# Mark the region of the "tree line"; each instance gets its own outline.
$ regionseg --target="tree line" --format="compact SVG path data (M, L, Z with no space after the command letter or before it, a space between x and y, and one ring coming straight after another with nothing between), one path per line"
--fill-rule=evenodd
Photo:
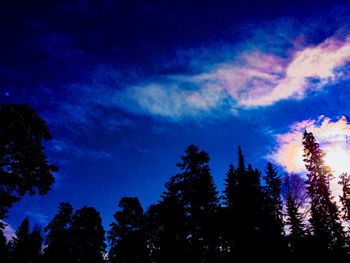
M59 205L57 212L48 225L41 229L35 225L31 230L29 221L26 217L18 228L14 237L8 242L0 230L0 262L48 262L53 263L74 262L149 263L165 263L192 262L205 263L220 262L224 263L243 258L247 260L258 257L272 259L336 258L346 259L350 257L348 224L350 220L350 177L346 172L339 177L342 194L337 202L330 191L331 169L324 164L324 153L311 132L304 131L302 143L304 147L304 161L307 172L305 178L296 174L289 174L282 177L270 162L263 172L255 168L245 160L242 150L238 146L237 161L228 166L222 193L219 193L213 179L209 165L210 155L193 144L186 148L177 165L178 173L170 177L159 200L144 211L137 197L124 197L120 199L117 210L107 232L103 228L100 214L95 208L86 206L75 210L70 203L64 202ZM51 138L45 122L27 105L0 105L0 219L5 219L9 208L26 194L46 194L54 182L53 172L57 171L57 167L48 163L43 150L42 142ZM2 223L0 229L5 229Z

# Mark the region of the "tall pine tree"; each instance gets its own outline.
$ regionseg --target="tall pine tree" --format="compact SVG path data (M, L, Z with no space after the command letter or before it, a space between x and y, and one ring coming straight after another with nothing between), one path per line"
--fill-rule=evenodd
M115 263L145 263L149 262L149 255L147 247L144 225L145 227L145 218L142 207L137 197L123 197L120 201L118 206L120 209L114 216L115 222L110 223L111 228L108 234L108 240L110 244L110 248L108 256L108 262Z
M305 131L303 135L304 156L304 160L307 171L307 191L310 198L311 206L311 216L310 221L315 238L316 245L320 252L329 251L341 251L344 245L344 235L342 226L340 221L338 208L331 194L330 187L330 180L332 175L329 167L325 166L324 159L325 153L321 150L312 133Z
M15 234L10 243L12 251L11 258L12 262L30 262L35 263L40 262L42 245L43 240L38 227L35 227L31 233L30 230L30 226L28 217L23 220Z
M339 184L341 185L342 191L342 195L340 196L340 200L343 206L342 209L343 214L342 215L344 220L349 221L350 221L350 175L347 173L342 173L339 178L340 178Z
M205 151L200 151L198 147L194 145L190 145L185 151L185 155L181 157L181 162L177 164L181 172L172 177L166 185L166 191L163 195L163 199L160 204L164 210L174 210L169 214L178 213L172 217L180 219L178 223L172 222L180 229L179 233L181 237L180 247L187 244L188 250L185 259L194 262L212 262L216 258L217 250L217 238L216 219L218 204L218 200L216 188L208 166L209 156ZM168 218L171 222L173 219Z
M224 195L224 204L226 205L227 213L227 220L225 224L226 227L225 248L228 252L226 257L229 262L234 257L238 256L248 257L256 253L261 253L263 245L262 238L262 226L261 224L263 212L263 195L260 183L260 172L249 165L246 167L244 157L240 146L238 149L238 161L236 170L233 166L230 166L225 182Z
M276 170L270 162L266 165L265 174L263 178L265 182L264 193L264 217L265 221L264 224L265 235L264 242L266 249L270 251L274 250L277 252L274 254L287 254L287 244L284 238L283 209L283 205L282 201L281 192L282 181L281 176L279 176Z
M59 205L59 211L45 228L44 230L46 233L46 240L45 257L46 261L54 263L60 263L69 262L71 257L71 241L72 237L71 235L70 228L72 221L73 212L73 208L71 204L66 202L64 202Z
M102 225L102 221L100 215L95 208L85 206L75 212L72 218L72 222L70 228L72 240L72 263L101 263L104 261L103 256L105 252L105 248L104 237L105 232Z

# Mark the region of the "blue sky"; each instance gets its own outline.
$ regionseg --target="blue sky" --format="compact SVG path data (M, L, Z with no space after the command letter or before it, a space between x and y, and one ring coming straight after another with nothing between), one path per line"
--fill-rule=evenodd
M211 159L210 165L217 185L221 190L228 163L236 163L237 146L241 145L248 162L263 170L268 158L279 166L279 172L302 172L291 161L295 156L297 145L293 144L304 128L314 131L322 144L346 150L349 127L346 119L350 106L349 80L350 60L350 8L345 1L255 1L216 1L205 3L198 1L80 1L36 1L32 3L6 2L0 4L2 40L0 44L0 103L28 103L48 122L54 140L45 144L50 161L61 168L51 192L45 196L28 196L11 209L7 222L14 227L27 215L33 223L44 225L51 219L60 201L71 201L75 208L85 205L95 206L101 213L106 228L111 221L120 197L127 195L138 196L145 207L158 200L167 179L177 171L175 165L186 146L193 143L210 153Z

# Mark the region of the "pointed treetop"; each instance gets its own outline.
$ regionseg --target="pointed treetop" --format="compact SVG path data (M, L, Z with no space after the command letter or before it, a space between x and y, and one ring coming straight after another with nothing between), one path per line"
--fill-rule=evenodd
M244 169L245 171L245 162L243 154L240 146L238 146L238 161L237 170L243 171Z

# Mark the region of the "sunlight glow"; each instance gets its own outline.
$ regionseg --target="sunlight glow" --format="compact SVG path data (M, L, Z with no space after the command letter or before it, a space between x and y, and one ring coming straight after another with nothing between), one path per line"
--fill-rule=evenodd
M321 115L317 120L306 120L295 123L290 127L290 131L286 133L277 135L277 147L273 153L267 157L277 163L284 167L285 171L289 173L295 173L306 174L305 165L303 161L303 150L302 139L304 130L306 130L313 133L321 148L326 153L324 160L326 165L330 167L334 178L331 182L331 188L334 196L338 197L342 193L339 184L339 176L344 172L350 172L350 136L350 124L345 116L333 121L325 116Z
M336 145L325 149L326 154L325 159L325 163L331 168L332 172L336 175L338 175L344 172L350 171L350 160L349 151L348 151L343 147L339 145Z

